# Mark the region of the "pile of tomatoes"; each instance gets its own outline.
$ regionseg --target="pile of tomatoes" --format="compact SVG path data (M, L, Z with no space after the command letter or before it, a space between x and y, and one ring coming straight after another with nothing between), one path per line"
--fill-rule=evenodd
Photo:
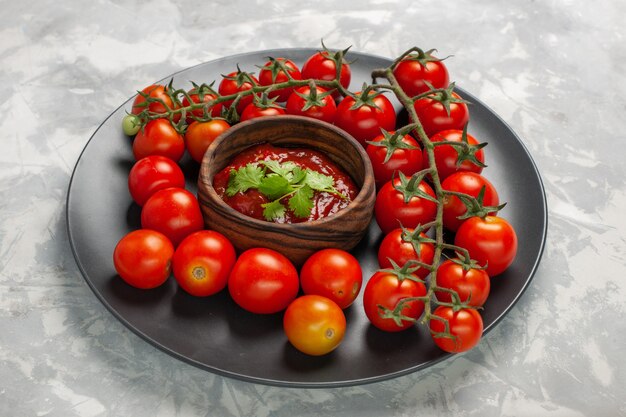
M260 315L283 312L285 336L298 350L311 355L324 355L339 346L347 329L344 311L360 295L364 277L358 261L348 252L333 248L314 253L299 270L283 255L267 248L253 248L239 254L225 236L205 228L197 198L185 188L185 177L177 163L186 151L199 163L209 145L234 122L292 113L333 123L348 132L363 145L372 162L378 191L374 216L384 235L378 254L380 269L367 280L363 294L364 311L372 325L382 330L395 332L408 329L422 316L432 294L438 307L427 311L432 337L437 345L448 352L466 351L477 344L483 331L482 319L476 308L483 305L489 294L490 278L501 273L512 263L518 246L515 232L507 221L497 216L500 202L494 186L481 174L485 159L483 145L466 131L470 115L466 104L453 90L444 62L417 48L392 67L395 82L413 101L413 109L434 147L432 159L413 129L396 128L396 112L390 100L376 88L365 85L359 93L347 92L351 77L350 65L340 55L324 50L308 58L301 69L288 58L272 58L261 68L258 78L239 70L223 76L217 91L204 84L196 85L179 99L166 86L150 85L136 97L131 113L123 121L123 130L134 137L133 152L136 162L128 176L129 191L134 201L141 206L141 228L121 238L114 251L114 265L121 278L134 287L148 289L161 285L173 274L180 287L193 296L207 297L227 288L233 300L243 309ZM446 245L455 255L436 266L432 266L437 248L429 233L437 224L438 204L443 204L442 223L445 228L455 233L454 245ZM430 293L425 280L436 270L436 284ZM428 173L432 161L436 165L438 180ZM258 93L238 95L260 86L269 86ZM335 80L336 89L327 89L319 85ZM438 203L437 184L444 190L442 202ZM180 110L203 102L188 112Z

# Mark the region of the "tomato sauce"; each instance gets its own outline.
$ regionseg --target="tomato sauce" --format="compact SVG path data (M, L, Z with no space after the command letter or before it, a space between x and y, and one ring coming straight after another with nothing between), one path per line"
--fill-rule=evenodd
M353 180L336 164L320 152L305 148L290 148L276 147L270 144L262 144L251 147L234 158L231 163L214 177L213 186L217 193L229 206L246 215L260 220L264 220L262 204L268 204L271 200L256 189L248 189L245 193L240 192L231 197L226 194L231 171L252 163L262 161L275 160L281 163L290 161L304 169L309 169L334 178L334 188L346 198L327 192L314 191L313 206L309 218L297 217L288 207L286 197L282 202L287 208L285 215L281 218L273 220L277 223L296 223L324 218L336 213L347 206L358 195L358 189Z

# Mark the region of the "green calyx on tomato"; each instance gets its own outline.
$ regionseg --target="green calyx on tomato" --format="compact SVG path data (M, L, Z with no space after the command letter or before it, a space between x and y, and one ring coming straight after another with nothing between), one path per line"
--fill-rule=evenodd
M483 185L479 192L477 197L475 198L467 194L459 192L447 190L443 190L444 194L452 195L457 197L467 207L467 211L463 215L456 217L460 220L464 220L473 217L478 217L483 218L491 214L496 213L505 207L506 203L501 204L497 206L484 206L483 202L486 188L487 187Z
M333 92L332 90L323 92L319 92L313 79L309 84L310 88L308 94L304 94L297 91L293 92L298 96L301 97L304 101L301 111L305 112L306 111L314 107L325 107L327 104L324 98L332 94Z
M402 241L405 242L410 243L418 256L420 256L421 244L426 243L434 244L436 241L428 237L424 233L424 228L419 225L413 230L403 227L405 226L400 225L402 231L401 236Z
M395 178L392 179L393 188L402 194L404 199L404 203L408 204L413 197L422 198L435 203L438 203L437 199L424 192L419 186L422 182L430 170L423 170L414 174L408 179L405 174L400 171L397 173L401 183L396 185Z
M281 72L285 74L287 78L291 80L294 79L291 74L299 71L296 68L286 65L284 58L280 58L268 57L269 62L264 66L256 66L265 71L269 71L271 75L271 79L272 83L276 83L278 81L278 77Z
M408 304L417 301L425 301L428 297L425 295L422 296L406 297L399 300L392 309L378 303L377 307L379 316L383 319L391 319L399 327L404 327L406 322L415 322L418 318L405 315L402 312ZM400 284L405 280L409 280L423 285L424 281L417 276L415 272L422 267L421 262L411 260L407 262L401 267L389 257L392 268L379 270L378 273L390 274L396 277Z
M247 72L240 69L239 65L237 65L237 72L233 75L226 75L222 74L223 79L229 80L231 81L235 81L237 87L241 87L248 83L254 85L252 86L258 85L257 79L254 77L252 73Z
M406 56L403 60L417 61L422 67L426 68L426 64L429 62L440 62L448 58L450 56L443 58L438 58L432 55L432 53L437 51L435 48L425 51L417 47L414 47L415 53L412 53Z
M362 91L350 96L355 100L349 110L356 110L362 107L362 106L366 106L382 111L379 105L373 100L382 93L374 90L373 91L373 86L363 82Z
M451 143L451 144L458 154L456 166L459 169L464 161L468 161L482 169L488 166L477 158L476 153L486 146L487 146L487 142L480 143L476 145L470 145L468 139L467 134L467 130L468 124L466 124L463 128L461 143Z
M386 164L391 158L396 150L401 149L406 149L413 150L420 149L419 147L411 145L402 140L405 134L402 130L397 131L392 134L385 130L381 128L381 132L384 138L383 140L377 141L367 141L366 143L373 146L382 147L386 148L386 153L384 161L383 159L383 164Z
M470 102L459 97L454 95L455 83L451 82L447 88L443 89L439 89L439 91L432 93L428 92L424 95L429 99L440 103L444 108L448 117L451 115L451 104L454 103L470 104ZM433 86L429 82L425 81L426 85L429 87L430 91L438 90Z
M253 92L253 104L259 109L266 109L270 108L283 109L280 105L276 104L277 97L271 99L268 94L271 90L271 88L258 95Z
M401 268L393 259L389 258L388 259L392 266L392 268L379 269L380 272L384 272L396 275L399 281L407 279L418 282L424 283L424 281L415 274L416 271L424 267L423 263L416 260L408 260Z

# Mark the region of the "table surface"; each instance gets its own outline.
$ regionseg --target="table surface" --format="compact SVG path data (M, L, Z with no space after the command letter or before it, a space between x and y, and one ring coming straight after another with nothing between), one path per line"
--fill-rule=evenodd
M601 416L626 415L626 381L624 300L626 295L626 222L621 212L626 208L625 132L618 125L626 109L626 60L625 35L626 2L610 0L594 7L583 1L462 1L443 11L442 3L383 0L310 3L302 1L233 0L216 2L157 0L146 2L107 0L96 2L30 0L18 2L3 0L0 15L0 131L3 146L0 163L0 416L177 416L200 415L241 416L412 416L416 415ZM65 200L71 172L83 147L98 125L133 92L180 69L234 53L284 47L318 47L321 37L328 46L393 57L414 45L438 49L441 55L455 55L446 62L454 80L487 104L518 133L534 157L545 183L549 209L548 239L543 259L531 286L504 320L473 350L413 374L374 384L332 389L287 389L248 383L208 373L166 355L125 328L99 302L81 277L68 244L65 217Z

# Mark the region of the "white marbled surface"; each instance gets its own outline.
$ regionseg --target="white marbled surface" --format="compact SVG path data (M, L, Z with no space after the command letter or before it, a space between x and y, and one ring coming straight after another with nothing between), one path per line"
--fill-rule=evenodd
M382 0L333 2L277 1L155 1L2 0L0 11L0 209L0 416L177 416L200 415L241 416L444 416L609 416L626 415L626 325L624 303L626 296L626 177L624 120L626 87L626 3L616 0L592 3L579 0L419 2ZM548 241L542 262L530 288L506 318L474 350L417 373L384 382L339 389L285 389L252 384L214 375L183 363L152 347L120 324L97 300L79 273L68 244L65 220L65 199L71 171L84 145L102 120L134 91L179 69L233 53L283 47L317 47L322 36L329 45L353 45L354 50L392 57L413 45L438 48L442 54L455 54L448 64L454 79L500 114L524 140L544 177L550 211Z

